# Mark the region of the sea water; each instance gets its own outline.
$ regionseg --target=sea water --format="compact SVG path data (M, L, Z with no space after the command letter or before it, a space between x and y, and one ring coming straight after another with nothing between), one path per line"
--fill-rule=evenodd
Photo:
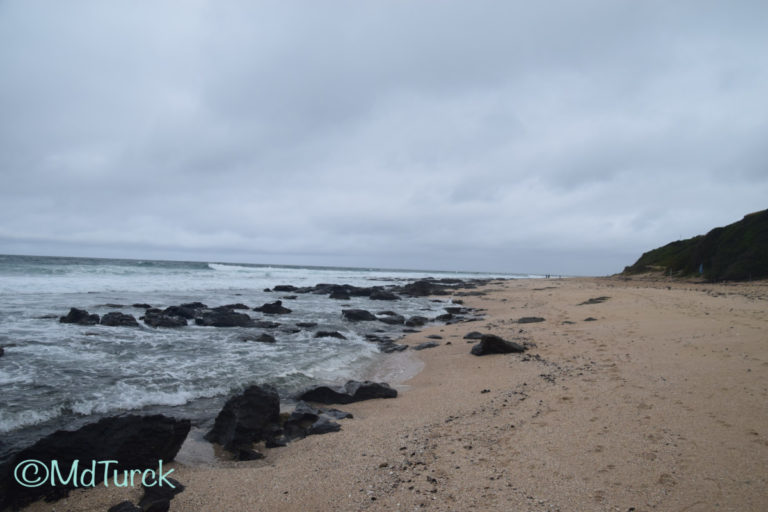
M16 256L0 256L0 345L6 352L0 359L0 459L14 449L58 428L70 428L103 416L127 412L162 413L203 421L214 416L227 396L252 383L270 383L285 397L309 385L366 378L382 356L376 344L366 341L364 334L381 329L396 337L404 329L374 322L352 323L342 320L342 308L360 308L372 311L393 310L407 317L413 315L432 317L442 314L450 299L407 298L394 302L374 301L362 296L339 302L325 295L280 293L264 291L277 285L312 286L323 283L369 286L398 284L425 277L489 278L486 274L399 271L214 263ZM131 305L142 302L160 308L199 300L210 307L243 302L251 308L278 300L293 311L289 315L270 316L250 310L236 310L256 319L281 322L277 329L203 327L194 325L174 329L152 328L139 321L140 327L84 326L58 322L74 306L100 315L117 310L139 318L145 310ZM244 335L273 334L277 343L243 341ZM347 339L313 337L317 330L338 331ZM317 328L294 331L297 322L316 322Z

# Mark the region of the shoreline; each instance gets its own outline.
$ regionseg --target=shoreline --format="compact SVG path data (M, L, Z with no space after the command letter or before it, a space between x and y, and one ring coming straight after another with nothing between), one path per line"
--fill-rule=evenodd
M234 462L217 467L187 467L176 463L174 477L187 487L171 503L171 511L222 510L517 510L712 510L761 510L768 497L768 413L764 406L768 393L768 349L762 333L768 331L768 283L714 284L615 278L571 278L564 280L511 280L482 287L489 295L462 297L468 307L487 309L485 321L428 327L399 341L411 345L423 343L428 335L441 335L440 346L417 353L425 368L403 383L408 388L395 399L354 403L342 407L356 416L343 422L341 432L306 438L265 452L267 458L253 462ZM105 510L124 499L139 501L140 489L75 490L70 497L53 504L35 503L24 510ZM526 353L472 357L463 335L473 330L497 334L507 339L522 335L537 344ZM523 316L541 316L546 321L529 324L514 323ZM601 295L610 297L602 303L580 304Z

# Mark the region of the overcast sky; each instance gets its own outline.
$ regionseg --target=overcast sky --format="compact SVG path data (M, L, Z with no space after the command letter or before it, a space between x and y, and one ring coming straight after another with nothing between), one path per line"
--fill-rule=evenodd
M244 262L603 275L620 271L647 250L739 220L744 214L768 207L768 11L767 1L393 1L72 1L0 0L0 253L151 258Z

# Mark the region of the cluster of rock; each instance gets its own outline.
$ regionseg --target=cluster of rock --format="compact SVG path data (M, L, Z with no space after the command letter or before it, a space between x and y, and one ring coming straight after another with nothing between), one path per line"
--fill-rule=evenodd
M266 385L253 385L228 400L216 418L212 429L204 436L206 440L221 445L239 460L254 460L264 456L253 449L254 443L265 442L266 447L284 446L290 441L308 436L335 432L341 429L341 425L333 421L353 417L350 413L334 409L315 408L305 402L312 402L326 404L344 404L378 398L395 398L398 392L385 383L349 381L341 388L320 386L307 390L300 395L295 409L288 415L280 415L280 397L273 387Z
M8 507L17 508L43 497L49 500L55 500L66 496L75 485L57 482L55 486L45 484L38 487L24 487L14 477L14 469L24 461L32 460L39 461L50 469L52 460L57 462L60 473L66 478L75 463L80 470L91 467L94 462L110 460L117 461L109 468L119 471L152 469L157 470L159 461L168 462L173 460L190 430L190 421L171 418L163 415L143 416L128 415L103 419L74 431L58 431L40 440L31 446L13 455L0 465L0 511ZM95 478L100 478L104 473L103 466L97 466L102 471L96 471ZM38 466L39 471L44 471Z

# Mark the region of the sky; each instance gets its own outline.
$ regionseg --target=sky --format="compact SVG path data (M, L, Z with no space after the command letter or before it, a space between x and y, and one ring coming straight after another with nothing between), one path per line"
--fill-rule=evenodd
M740 1L414 1L79 1L0 0L0 253L583 275L606 275L621 271L647 250L734 222L768 204L768 1Z

